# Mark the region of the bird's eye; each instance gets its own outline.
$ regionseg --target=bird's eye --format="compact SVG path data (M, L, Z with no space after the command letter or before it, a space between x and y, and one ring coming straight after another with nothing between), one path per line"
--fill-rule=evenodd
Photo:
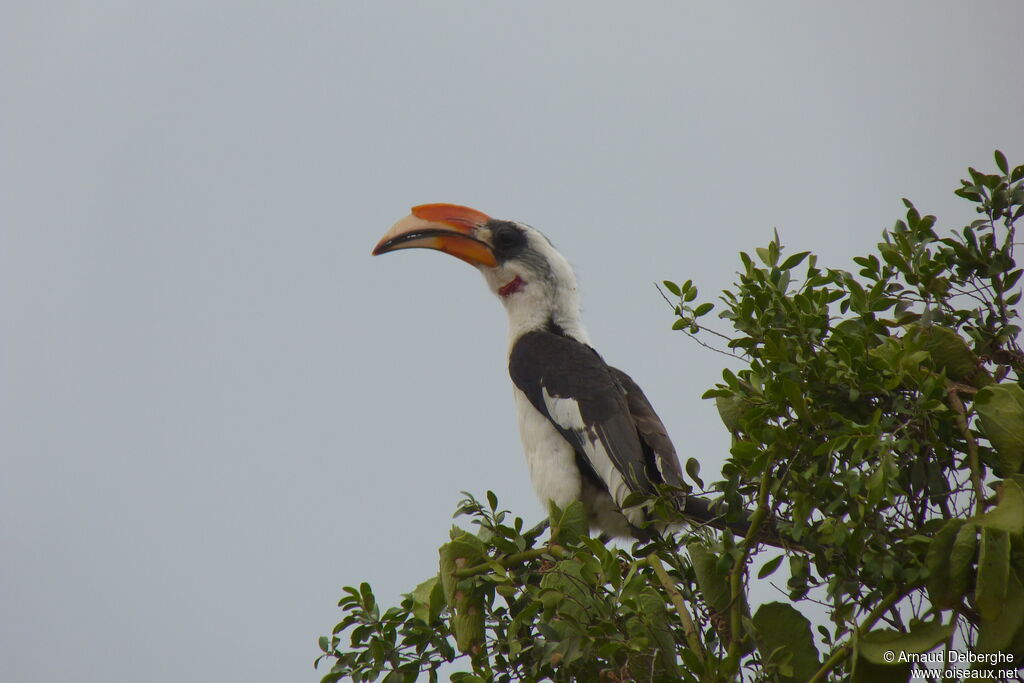
M494 247L497 252L502 252L510 255L525 245L526 239L525 235L521 229L513 224L505 224L494 227L492 234L492 240Z

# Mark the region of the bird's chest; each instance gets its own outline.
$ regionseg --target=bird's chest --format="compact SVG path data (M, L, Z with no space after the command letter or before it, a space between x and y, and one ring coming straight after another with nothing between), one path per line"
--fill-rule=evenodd
M536 410L522 391L514 387L514 397L521 438L532 483L542 503L552 501L563 508L581 495L581 474L577 465L575 451L569 442L564 439L547 417Z

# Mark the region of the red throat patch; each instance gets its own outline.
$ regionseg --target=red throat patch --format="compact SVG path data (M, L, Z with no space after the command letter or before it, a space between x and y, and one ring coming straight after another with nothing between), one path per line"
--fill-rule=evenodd
M520 291L524 288L526 283L522 280L520 276L516 274L516 277L512 280L498 289L497 293L503 298L505 298L516 292Z

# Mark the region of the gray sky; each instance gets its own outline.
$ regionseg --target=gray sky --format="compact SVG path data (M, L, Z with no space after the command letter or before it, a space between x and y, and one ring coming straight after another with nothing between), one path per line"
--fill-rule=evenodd
M540 518L521 454L504 363L505 315L472 269L434 253L407 252L372 260L369 248L414 203L458 202L543 229L579 270L590 331L600 351L644 385L685 457L696 456L712 479L726 452L727 436L703 391L717 380L724 360L670 330L671 314L651 282L692 278L709 298L732 281L739 251L764 245L775 226L791 250L814 249L824 265L847 267L901 214L904 195L939 217L943 231L972 218L951 193L967 164L989 168L994 147L1024 162L1023 5L1017 2L791 3L507 3L203 2L0 2L0 677L5 681L53 680L250 681L312 680L317 637L337 622L340 586L370 579L388 604L432 573L460 491L494 491L531 525Z

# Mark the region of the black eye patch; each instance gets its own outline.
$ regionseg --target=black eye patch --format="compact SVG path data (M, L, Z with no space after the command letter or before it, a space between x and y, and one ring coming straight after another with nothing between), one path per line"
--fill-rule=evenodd
M513 258L523 251L527 245L527 237L524 230L514 223L506 221L491 221L488 225L491 231L491 238L492 248L496 258L500 262Z

